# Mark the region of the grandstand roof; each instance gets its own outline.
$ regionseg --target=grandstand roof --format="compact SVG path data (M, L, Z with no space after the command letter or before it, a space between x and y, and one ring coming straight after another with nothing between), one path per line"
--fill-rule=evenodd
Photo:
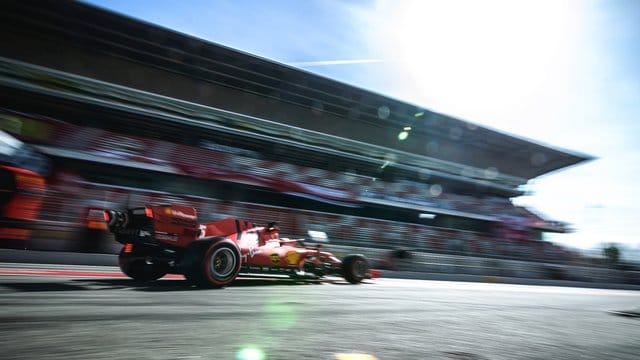
M480 126L363 89L253 55L77 2L48 0L30 2L4 1L0 19L3 47L0 54L74 73L258 117L297 127L343 137L404 153L456 164L475 170L489 170L521 179L512 183L523 183L534 177L588 160L589 156L555 148ZM144 80L137 80L129 74L140 70L148 68L188 78L192 83L181 83L175 78L145 72ZM189 92L202 88L202 83L211 84L228 90L205 99ZM405 142L396 141L397 130L408 125L412 126L412 136ZM52 57L46 46L68 48L70 54L61 51L60 56ZM129 71L121 71L122 66L103 61L99 57L125 61ZM390 115L383 120L377 114L381 105L390 108ZM70 49L80 49L96 58L79 56ZM319 111L324 121L317 121ZM436 142L437 148L427 145ZM465 178L469 173L460 172Z

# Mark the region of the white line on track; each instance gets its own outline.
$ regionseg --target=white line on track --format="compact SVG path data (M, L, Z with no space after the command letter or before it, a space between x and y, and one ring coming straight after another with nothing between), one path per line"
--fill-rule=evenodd
M575 287L534 285L504 284L496 283L464 282L432 280L394 279L388 279L382 278L375 281L381 286L400 287L404 288L409 287L414 288L437 289L495 292L495 291L504 292L554 294L566 294L616 296L625 296L640 297L640 290L625 290Z

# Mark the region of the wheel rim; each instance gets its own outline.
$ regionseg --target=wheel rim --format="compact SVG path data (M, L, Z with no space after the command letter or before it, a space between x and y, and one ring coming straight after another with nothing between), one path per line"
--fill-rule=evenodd
M224 278L228 277L234 273L236 262L236 256L232 249L226 247L222 247L215 250L212 256L209 264L209 268L212 274L217 278Z
M360 278L364 278L366 274L367 270L367 266L364 260L355 260L353 264L353 271L354 275Z

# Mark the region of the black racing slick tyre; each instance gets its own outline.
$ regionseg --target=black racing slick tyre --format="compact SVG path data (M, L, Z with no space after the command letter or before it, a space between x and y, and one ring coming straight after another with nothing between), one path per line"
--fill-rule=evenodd
M356 284L360 283L364 279L365 279L369 270L369 264L366 258L362 255L348 255L343 259L342 264L342 268L343 276L349 283Z
M167 270L165 264L149 263L143 258L138 257L125 253L123 249L119 255L118 260L120 269L124 274L133 279L139 281L152 281L160 278L167 274Z
M220 240L210 244L208 247L196 269L187 276L188 279L193 281L200 287L218 288L226 286L234 280L240 271L241 265L241 257L239 249L231 241Z

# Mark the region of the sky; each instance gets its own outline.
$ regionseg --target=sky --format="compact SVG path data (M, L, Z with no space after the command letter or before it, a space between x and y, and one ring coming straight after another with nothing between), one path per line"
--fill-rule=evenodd
M547 218L571 223L576 232L549 236L549 240L576 248L586 249L614 241L640 251L640 194L637 184L640 175L640 86L640 0L595 1L591 0L308 0L187 0L178 2L165 0L92 0L86 2L210 41L293 66L496 130L554 147L596 157L591 161L534 179L527 185L531 195L515 198L513 203L530 207Z

